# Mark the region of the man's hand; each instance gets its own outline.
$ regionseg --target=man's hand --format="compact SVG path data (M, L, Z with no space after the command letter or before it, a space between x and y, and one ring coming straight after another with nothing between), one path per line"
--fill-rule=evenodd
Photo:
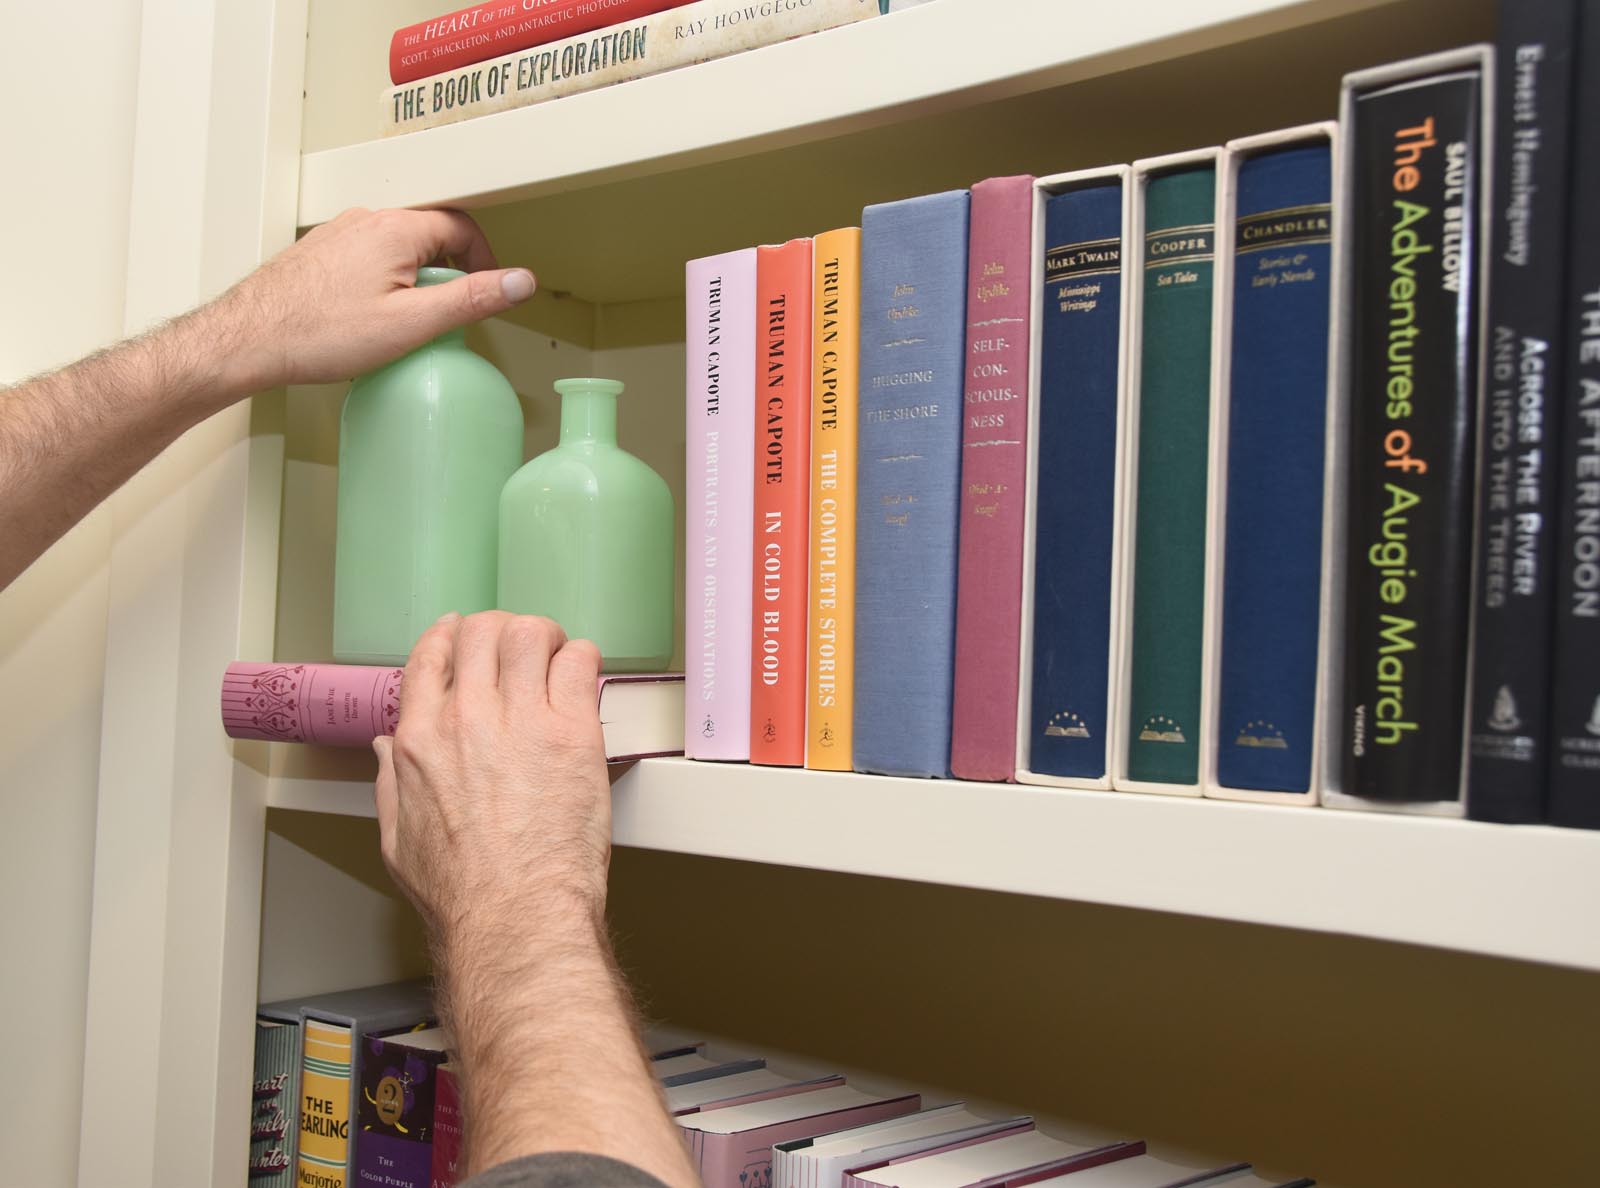
M536 280L526 268L500 269L477 223L459 211L354 210L318 227L250 275L205 312L221 322L220 337L242 341L237 382L248 392L285 384L342 381L394 358L449 330L502 312L533 295ZM470 274L445 285L415 289L417 267L432 263L446 263Z
M397 734L374 742L381 764L375 790L383 858L430 926L441 1020L451 1030L464 1098L466 1168L469 1174L524 1156L578 1151L623 1160L676 1188L698 1186L680 1131L669 1117L640 1047L630 993L613 960L603 920L610 844L610 796L597 703L598 652L590 642L566 640L560 628L547 620L489 612L465 618L448 614L423 635L406 666Z
M499 270L479 228L467 215L450 211L350 211L314 230L210 304L62 370L0 391L0 590L73 524L193 425L248 395L282 384L346 379L396 357L445 331L504 310L533 294L534 278L524 269ZM444 285L415 289L417 267L437 260L454 263L470 274Z
M375 791L384 859L431 927L451 943L481 936L500 937L533 915L556 929L595 929L603 915L610 846L610 798L597 705L598 651L590 641L567 641L560 627L548 620L493 611L466 618L448 614L421 636L406 668L397 734L377 741L380 769Z

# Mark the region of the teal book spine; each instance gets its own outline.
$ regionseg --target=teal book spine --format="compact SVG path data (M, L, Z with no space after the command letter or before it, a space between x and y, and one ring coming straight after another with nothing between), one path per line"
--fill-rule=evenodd
M296 1154L298 1080L296 1075L300 1053L300 1029L297 1022L261 1016L256 1019L248 1174L251 1188L288 1188L293 1183Z
M1200 739L1213 294L1215 165L1200 164L1151 177L1145 192L1135 525L1126 771L1131 781L1183 785L1197 784Z

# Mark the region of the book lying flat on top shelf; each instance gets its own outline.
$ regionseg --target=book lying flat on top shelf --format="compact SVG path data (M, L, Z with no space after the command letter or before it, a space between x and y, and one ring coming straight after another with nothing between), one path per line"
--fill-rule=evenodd
M523 0L519 3L493 0L436 17L395 30L390 42L390 82L399 85L471 65L504 54L517 52L687 4L691 0L608 0L603 4L588 0Z
M384 136L430 128L521 107L720 58L877 16L879 0L812 0L805 4L751 4L746 0L696 0L698 2L386 89L380 97L381 129Z

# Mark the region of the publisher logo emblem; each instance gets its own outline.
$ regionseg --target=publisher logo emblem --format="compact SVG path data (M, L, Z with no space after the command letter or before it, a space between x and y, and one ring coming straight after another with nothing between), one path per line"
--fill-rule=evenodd
M1521 722L1517 714L1515 701L1508 685L1502 685L1498 690L1492 711L1487 723L1490 729L1502 732L1509 732L1521 726Z
M394 1076L384 1076L378 1084L374 1100L378 1118L383 1124L392 1126L399 1122L403 1112L405 1097L405 1090L399 1078Z

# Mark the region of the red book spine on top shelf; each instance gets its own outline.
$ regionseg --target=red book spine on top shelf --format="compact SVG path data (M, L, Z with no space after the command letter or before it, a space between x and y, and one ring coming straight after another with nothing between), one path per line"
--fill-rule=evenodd
M500 56L649 15L690 2L686 0L615 0L601 5L591 0L493 0L399 29L392 35L390 51L390 78L395 86Z
M802 237L782 245L757 248L756 387L750 723L750 762L795 767L804 764L808 649L810 418L812 240Z

